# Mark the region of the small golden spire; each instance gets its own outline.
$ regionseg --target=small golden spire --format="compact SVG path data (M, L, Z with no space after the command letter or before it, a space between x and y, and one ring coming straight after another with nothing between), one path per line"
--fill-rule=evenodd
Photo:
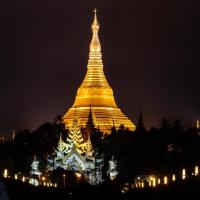
M97 18L97 11L95 7L94 12L94 17L92 25L92 29L93 35L92 40L90 44L90 53L101 53L101 47L100 42L98 36L99 24Z

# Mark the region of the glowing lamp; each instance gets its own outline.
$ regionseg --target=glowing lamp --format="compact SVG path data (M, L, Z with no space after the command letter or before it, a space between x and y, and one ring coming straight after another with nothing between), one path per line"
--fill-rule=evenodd
M16 173L14 176L15 181L16 180L18 179L18 175Z
M164 183L165 185L168 184L168 180L167 176L164 176Z
M149 181L149 187L153 186L152 185L151 181Z
M175 181L176 179L176 177L174 173L172 176L172 181Z
M6 169L4 169L3 176L4 178L8 178L8 170Z
M186 170L184 169L182 169L182 179L184 180L186 177Z
M195 170L194 174L196 177L199 173L199 169L198 166L195 166Z
M82 174L77 172L76 174L75 172L75 174L77 178L81 178L82 176Z
M153 188L154 187L156 187L156 178L154 177L152 181Z

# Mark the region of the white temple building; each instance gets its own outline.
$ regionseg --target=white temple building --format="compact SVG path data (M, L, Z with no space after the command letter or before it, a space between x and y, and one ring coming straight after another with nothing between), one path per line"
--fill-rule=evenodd
M57 148L52 156L48 158L48 165L47 167L48 171L52 171L61 168L65 170L77 172L81 173L86 179L89 183L94 185L99 184L103 182L102 173L102 169L104 162L103 156L98 156L94 153L94 149L93 149L90 137L90 133L88 134L87 139L88 140L84 141L82 133L80 127L76 118L74 118L72 126L69 131L69 134L66 142L65 143L62 139L60 135L60 137Z

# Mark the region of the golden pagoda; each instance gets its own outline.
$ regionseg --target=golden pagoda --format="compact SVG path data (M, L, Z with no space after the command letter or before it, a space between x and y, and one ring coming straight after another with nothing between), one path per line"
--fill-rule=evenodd
M92 25L92 30L93 34L90 46L89 61L88 59L87 71L86 75L81 85L78 89L74 104L67 112L64 116L64 122L66 127L69 128L72 126L73 119L76 117L80 125L84 127L86 125L90 109L92 109L93 119L96 127L97 127L105 134L109 134L114 123L116 128L122 124L128 129L133 131L135 130L135 126L122 112L117 106L113 94L113 90L109 85L105 77L103 70L103 66L101 50L101 46L98 35L99 28L99 24L97 19L96 8L94 11L94 19Z

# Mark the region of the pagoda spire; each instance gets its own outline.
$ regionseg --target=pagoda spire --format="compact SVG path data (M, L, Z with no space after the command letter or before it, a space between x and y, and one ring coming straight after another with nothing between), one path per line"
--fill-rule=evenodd
M99 125L100 132L104 132L104 134L110 134L112 126L112 118L119 124L124 124L125 127L131 130L135 130L135 126L124 114L116 104L112 89L108 83L105 76L103 69L103 63L102 59L101 46L98 33L99 33L100 27L97 16L97 11L95 8L93 15L93 20L91 26L92 32L92 36L89 48L89 57L87 67L87 71L84 79L81 85L78 89L74 104L66 113L64 116L64 123L69 126L69 130L73 126L73 122L74 118L78 118L79 122L86 128L88 120L87 116L90 114L91 102L92 104L92 113L95 120L93 122L95 126ZM91 138L93 140L92 135Z
M92 30L93 34L92 39L90 45L90 54L95 53L101 53L101 46L98 35L99 27L100 27L97 19L97 11L95 8L94 13L94 17L93 22L91 28L92 26Z
M90 45L90 50L89 57L88 66L95 66L93 65L97 66L98 65L103 67L102 61L101 46L98 35L98 32L100 27L97 17L97 11L95 7L94 12L94 17L93 22L91 27L92 29L92 39Z

